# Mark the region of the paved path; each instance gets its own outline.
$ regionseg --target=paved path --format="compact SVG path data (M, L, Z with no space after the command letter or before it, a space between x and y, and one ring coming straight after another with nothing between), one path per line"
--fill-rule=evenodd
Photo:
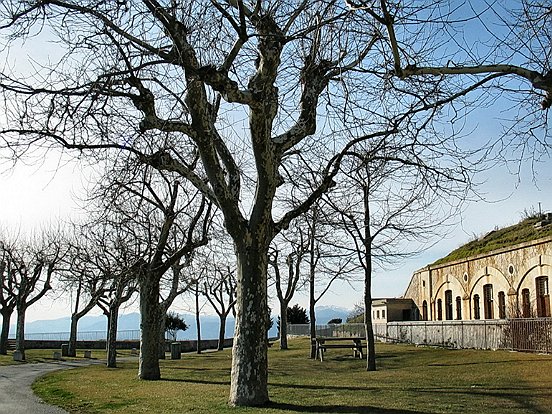
M63 369L79 367L96 363L103 363L102 361L92 360L81 361L42 363L34 363L0 366L0 414L67 414L67 412L59 408L52 406L46 404L35 395L31 389L31 385L36 378L48 372Z

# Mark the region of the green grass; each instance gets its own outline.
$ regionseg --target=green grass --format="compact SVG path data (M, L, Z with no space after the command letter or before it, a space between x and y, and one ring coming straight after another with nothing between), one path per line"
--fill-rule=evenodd
M47 349L41 350L35 349L25 350L26 361L22 362L17 362L13 360L13 351L8 351L7 355L0 355L0 366L5 365L20 364L27 363L50 362L54 362L53 355L54 351L61 351L59 350ZM102 350L92 350L92 359L105 359L106 352ZM63 361L80 360L84 360L83 354L83 350L78 350L76 358L63 357Z
M552 236L552 225L548 225L539 229L534 228L534 224L541 220L537 217L529 217L514 225L493 231L482 238L474 240L456 249L444 257L436 261L432 265L437 265L463 259L472 256L487 253L499 249L534 240L541 238Z
M260 408L231 408L227 406L229 389L231 354L227 351L200 355L184 354L181 361L161 360L163 380L157 381L141 381L137 379L137 362L124 362L116 369L94 366L50 374L34 383L34 389L43 399L76 413L271 413L450 413L504 414L517 413L552 413L552 356L497 351L449 350L400 345L378 344L378 372L365 372L365 361L353 359L344 349L327 351L327 361L308 360L308 340L292 340L288 351L269 349L270 376L269 381L270 406Z

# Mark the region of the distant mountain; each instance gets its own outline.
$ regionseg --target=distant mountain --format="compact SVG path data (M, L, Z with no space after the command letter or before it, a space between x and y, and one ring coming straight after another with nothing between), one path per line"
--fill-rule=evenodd
M41 320L27 323L25 327L25 332L30 336L33 334L56 334L69 332L70 328L70 317L65 317L52 320ZM317 316L316 324L326 324L330 319L339 318L345 320L350 311L344 308L327 306L321 306L316 308ZM96 331L101 332L106 332L107 328L107 322L106 317L102 315L96 316L85 316L79 322L79 333ZM200 320L201 324L201 334L203 339L214 339L218 338L219 326L219 318L215 315L202 315ZM140 317L139 313L130 313L119 316L118 327L118 331L139 331ZM195 320L195 315L189 313L179 314L185 321L189 327L186 331L178 333L178 339L196 339L197 335L197 330ZM229 317L226 324L226 337L232 337L233 335L235 322L233 317ZM277 332L276 321L278 316L273 314L272 318L274 323L269 333L269 337L277 337ZM13 336L15 333L15 326L12 325L10 331Z
M338 318L345 322L348 316L351 312L351 310L344 308L340 307L328 306L320 306L315 309L316 311L316 324L319 325L327 324L330 320Z

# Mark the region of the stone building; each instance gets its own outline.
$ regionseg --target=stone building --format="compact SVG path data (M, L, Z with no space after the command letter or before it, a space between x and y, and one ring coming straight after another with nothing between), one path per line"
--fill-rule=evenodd
M548 235L550 231L550 219L530 224L542 234L541 228L548 227L547 236L459 259L438 264L430 265L415 272L405 293L404 298L412 299L417 307L420 320L454 320L499 319L518 317L550 317L549 279L552 275L552 236Z
M379 299L373 299L371 308L372 310L372 321L376 324L381 324L396 321L403 321L418 320L418 311L415 304L412 299L396 298L381 298Z

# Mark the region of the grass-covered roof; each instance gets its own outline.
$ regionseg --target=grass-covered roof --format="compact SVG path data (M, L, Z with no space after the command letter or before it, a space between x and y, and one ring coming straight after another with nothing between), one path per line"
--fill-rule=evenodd
M477 238L454 250L446 256L433 263L432 266L459 260L473 256L490 252L495 250L512 246L546 237L552 236L552 224L544 224L548 221L544 220L544 216L535 215L524 219L515 225L494 230L481 237ZM534 227L539 222L543 223L543 227Z

